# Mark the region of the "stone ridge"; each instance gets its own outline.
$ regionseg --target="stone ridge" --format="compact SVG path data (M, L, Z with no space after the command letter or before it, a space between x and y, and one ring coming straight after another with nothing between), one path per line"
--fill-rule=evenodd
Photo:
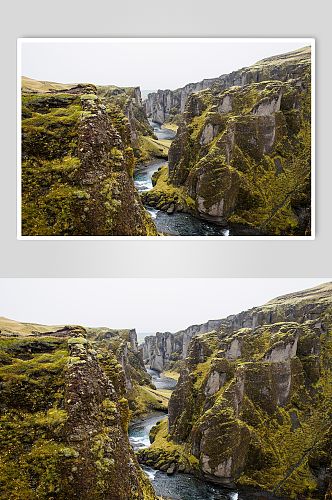
M175 333L167 332L159 332L154 336L147 336L140 347L144 361L150 368L161 372L186 357L190 342L195 335L221 330L234 331L241 328L253 328L265 324L270 324L290 318L301 323L305 321L317 318L332 300L332 283L326 283L310 289L293 293L273 299L262 306L256 307L222 319L210 320L205 323L197 325L192 325L185 329Z
M304 48L276 56L269 57L259 61L251 66L242 68L236 71L210 79L205 79L199 82L194 83L190 83L181 88L172 91L167 89L148 94L147 98L144 102L146 113L154 122L161 124L174 118L176 115L184 112L186 103L189 96L193 93L210 88L216 84L222 91L233 86L242 86L267 80L278 80L285 81L292 78L298 77L299 65L310 65L311 50L309 46Z

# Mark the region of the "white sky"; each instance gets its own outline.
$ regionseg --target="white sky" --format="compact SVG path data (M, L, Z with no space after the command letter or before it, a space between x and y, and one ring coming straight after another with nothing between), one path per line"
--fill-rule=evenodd
M80 324L84 326L106 326L112 328L136 328L137 332L152 333L159 331L176 331L198 323L203 323L210 319L219 319L254 306L258 306L280 295L312 287L331 280L331 278L309 279L274 279L144 279L28 279L2 278L0 282L0 315L19 321L46 324Z
M191 82L196 82L206 78L216 77L252 64L263 58L294 50L310 44L307 40L287 39L254 41L253 39L230 41L226 39L219 41L208 40L191 42L186 39L166 42L161 39L154 39L151 43L143 40L129 41L125 39L121 42L108 39L82 42L74 39L65 42L43 41L38 43L25 39L22 44L22 75L35 79L65 83L79 83L112 84L120 86L140 86L142 90L168 89L175 89Z

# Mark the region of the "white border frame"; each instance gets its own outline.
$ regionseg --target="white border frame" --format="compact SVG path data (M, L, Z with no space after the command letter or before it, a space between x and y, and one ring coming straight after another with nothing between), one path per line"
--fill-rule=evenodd
M17 240L24 240L135 240L178 241L182 240L209 241L216 240L220 241L261 240L314 240L316 235L315 210L315 178L316 174L315 159L315 76L316 67L315 38L309 38L261 37L257 38L245 37L241 38L223 37L198 37L189 37L181 38L177 37L163 38L152 37L144 38L129 37L77 38L47 38L17 38L17 45L17 212L16 216L17 226ZM21 157L21 68L22 55L21 50L23 44L30 43L43 43L47 42L58 43L68 42L73 43L87 42L92 43L103 43L107 41L121 43L126 43L130 42L139 43L151 42L156 43L190 43L194 42L207 43L234 43L245 42L249 43L258 42L300 42L311 46L311 236L305 236L43 236L23 236L21 230L22 217L21 208L21 176L22 172Z

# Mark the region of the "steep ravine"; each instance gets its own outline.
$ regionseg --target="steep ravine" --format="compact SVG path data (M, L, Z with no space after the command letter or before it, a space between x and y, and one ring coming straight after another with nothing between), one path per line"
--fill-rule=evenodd
M170 474L165 471L157 470L142 464L142 468L149 478L157 495L168 500L240 500L246 498L243 496L239 496L236 491L230 491L225 489L203 481L189 474ZM129 438L135 452L142 450L150 446L150 439L149 437L151 430L158 422L167 420L165 413L155 412L144 418L133 422L129 428ZM148 373L152 375L152 381L157 388L161 390L175 389L176 381L153 370L148 369Z
M178 236L227 236L229 232L228 229L208 222L200 219L188 213L180 212L173 213L172 207L172 203L168 203L167 211L164 206L163 210L149 206L149 204L145 204L146 209L152 217L157 229L160 234ZM134 181L137 191L142 194L144 193L148 194L153 187L153 176L162 168L168 168L168 160L157 159L145 163L141 163L136 167L134 175ZM176 132L164 126L160 126L154 122L150 122L155 134L159 140L173 140L176 134Z
M91 84L65 84L39 81L22 77L22 236L155 236L159 235L192 236L311 236L311 51L309 46L296 51L268 58L229 74L195 83L173 91L163 90L149 95L143 104L139 87L98 86Z
M16 322L0 317L0 497L19 500L54 499L156 500L158 494L165 500L270 499L327 500L331 498L332 374L332 283L326 283L317 287L279 297L261 306L221 319L190 327L176 334L160 333L154 344L149 336L140 350L135 330L115 330L108 328L84 328L80 326L48 326ZM176 385L173 379L177 377L175 370L181 371ZM155 368L146 370L145 363Z
M169 402L169 421L160 423L152 430L153 442L149 449L139 451L139 462L160 469L171 465L174 471L188 471L215 483L239 489L240 494L260 497L259 491L266 491L265 498L328 499L331 487L332 373L331 366L332 350L332 284L328 283L312 289L276 298L265 305L223 319L191 327L177 334L158 334L154 342L148 337L142 350L145 361L161 372L167 368L180 368L180 378Z
M248 68L243 69L215 80L192 84L175 91L162 91L149 95L146 105L147 113L154 117L163 108L177 109L172 99L178 103L177 120L179 128L170 148L168 168L164 166L154 177L154 188L143 196L144 203L163 210L172 205L174 213L185 212L207 221L229 228L231 235L275 236L310 235L311 227L310 205L311 193L311 50L306 47L300 50L265 59ZM171 119L170 114L164 110L165 119Z

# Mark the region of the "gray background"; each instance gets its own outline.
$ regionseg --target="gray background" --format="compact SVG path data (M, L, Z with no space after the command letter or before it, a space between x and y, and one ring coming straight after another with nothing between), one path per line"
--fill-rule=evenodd
M331 148L330 104L331 100L331 32L329 2L315 2L304 0L280 0L273 2L262 0L244 0L230 1L205 0L199 1L187 0L95 1L59 0L50 3L43 0L13 1L7 3L2 17L1 36L1 167L0 189L1 241L0 277L238 277L321 277L332 274L330 217L331 209L332 168L330 164ZM185 241L168 241L164 239L157 241L16 241L16 38L25 36L33 37L90 36L279 36L316 37L316 118L316 240L312 241ZM113 62L105 60L105 65Z

